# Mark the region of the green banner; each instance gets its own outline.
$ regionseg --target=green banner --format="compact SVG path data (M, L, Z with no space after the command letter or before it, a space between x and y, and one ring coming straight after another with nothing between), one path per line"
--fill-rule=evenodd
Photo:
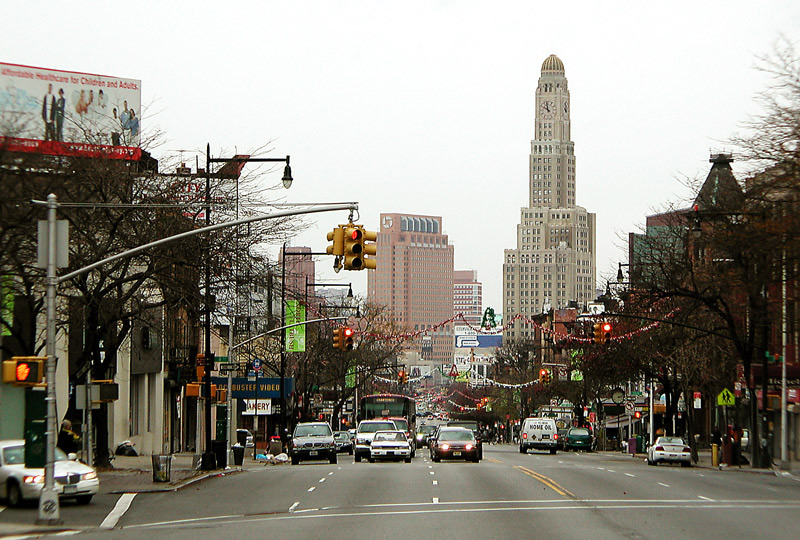
M2 276L0 279L0 320L0 335L5 336L10 336L13 323L14 301L15 299L13 285L13 278L9 276Z
M347 388L352 388L356 386L356 370L355 366L349 366L346 376L346 380L345 380Z
M285 329L286 335L286 352L305 352L305 325L300 325ZM294 300L290 300L286 302L285 313L285 325L301 323L306 321L305 306L298 301Z

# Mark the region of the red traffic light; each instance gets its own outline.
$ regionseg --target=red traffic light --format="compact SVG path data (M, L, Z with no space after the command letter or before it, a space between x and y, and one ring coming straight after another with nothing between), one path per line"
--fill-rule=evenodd
M635 411L634 416L636 419L640 419L642 414L640 411Z
M361 229L357 228L353 228L350 233L351 239L357 241L361 239L363 233L362 233Z
M347 327L345 328L344 329L344 335L345 337L349 337L353 335L353 331L351 328Z
M611 332L612 328L612 324L608 322L604 322L606 323L603 323L601 328L602 330L602 332L607 333Z
M540 375L541 377L545 377L547 374L547 370L545 369L541 369L540 371Z

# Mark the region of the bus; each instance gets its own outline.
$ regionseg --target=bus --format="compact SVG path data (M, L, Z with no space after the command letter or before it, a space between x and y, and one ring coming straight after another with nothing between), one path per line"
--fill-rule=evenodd
M410 440L412 445L412 451L414 450L416 431L416 404L415 399L407 396L395 394L375 394L361 397L359 401L358 416L358 421L386 418L404 419L407 426L406 433Z

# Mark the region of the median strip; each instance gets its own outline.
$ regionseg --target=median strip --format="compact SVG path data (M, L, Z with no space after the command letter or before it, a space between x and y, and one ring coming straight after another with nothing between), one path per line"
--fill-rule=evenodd
M574 499L578 499L575 495L559 485L556 482L549 478L524 467L518 466L514 468L521 470L525 474L534 478L546 485L562 496Z

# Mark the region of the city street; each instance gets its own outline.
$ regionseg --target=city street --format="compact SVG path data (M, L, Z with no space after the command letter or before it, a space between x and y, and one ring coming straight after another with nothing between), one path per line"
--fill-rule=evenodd
M795 538L800 497L800 478L790 475L782 476L745 469L721 471L705 467L647 466L640 455L635 458L619 453L519 453L516 445L488 446L481 464L457 462L432 463L423 451L410 463L354 463L351 457L343 455L335 466L325 462L248 468L240 473L207 479L177 491L131 494L100 494L90 506L61 505L65 528L82 530L84 538L116 538L169 537L175 540L224 537L323 538L329 539L434 537L489 538L663 538L670 534L686 538L760 538L768 528L770 538ZM0 511L0 524L35 521L36 507ZM103 523L114 531L97 529Z

